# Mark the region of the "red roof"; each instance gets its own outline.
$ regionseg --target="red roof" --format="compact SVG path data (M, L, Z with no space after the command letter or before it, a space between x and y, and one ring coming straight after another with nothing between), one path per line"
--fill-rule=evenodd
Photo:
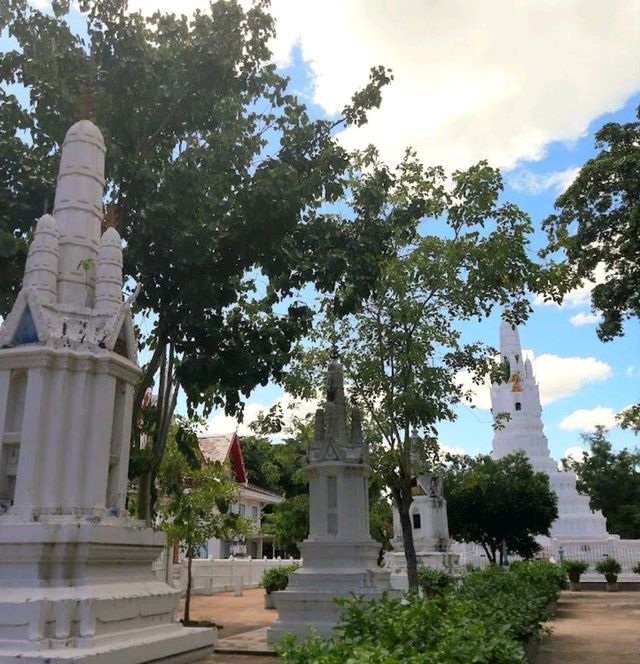
M198 437L199 446L203 455L206 460L215 461L222 463L229 462L234 474L235 481L241 483L247 483L247 473L244 464L239 438L236 433L231 434Z

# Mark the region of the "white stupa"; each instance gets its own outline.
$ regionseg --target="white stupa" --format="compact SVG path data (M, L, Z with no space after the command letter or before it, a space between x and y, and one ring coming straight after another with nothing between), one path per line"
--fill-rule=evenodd
M22 287L11 312L0 329L0 664L84 662L95 664L135 664L164 661L199 662L213 650L216 630L183 628L176 618L180 593L153 575L152 564L164 548L166 537L127 515L125 505L134 389L139 376L130 304L123 301L122 246L116 229L102 231L105 147L102 135L93 122L83 120L70 127L63 144L53 214L40 217L29 250Z
M542 411L538 386L534 378L531 361L523 359L518 330L503 320L500 327L500 352L503 361L509 368L507 381L491 386L492 411L494 418L501 413L506 413L511 417L495 434L493 440L493 456L499 458L517 451L524 451L534 469L546 473L549 477L551 487L558 497L558 519L553 523L550 536L558 544L573 542L596 543L618 538L609 534L606 529L606 520L600 511L591 511L589 504L589 497L578 493L576 486L576 476L573 471L559 471L557 462L551 458L547 439L543 432Z
M346 408L341 364L333 360L328 367L327 396L324 408L318 409L315 419L315 436L309 447L306 471L309 478L310 530L308 538L299 545L304 565L289 576L289 584L286 590L274 593L275 604L279 614L278 620L269 627L267 633L269 643L276 643L286 634L290 633L302 638L309 635L311 628L324 636L330 636L342 612L333 599L360 596L367 600L380 598L383 593L391 590L389 573L377 565L381 545L371 537L369 519L368 476L371 471L368 461L368 445L363 439L359 410L352 408L351 431L347 431Z

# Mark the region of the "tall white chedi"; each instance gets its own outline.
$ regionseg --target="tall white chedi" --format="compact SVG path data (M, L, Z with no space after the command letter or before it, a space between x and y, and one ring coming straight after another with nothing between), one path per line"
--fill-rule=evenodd
M491 402L494 419L504 412L511 416L493 435L493 453L496 459L517 451L524 451L534 469L546 473L549 477L551 487L558 497L558 518L553 524L549 535L558 542L599 542L614 537L607 533L605 519L600 511L591 511L589 504L589 497L579 494L576 488L576 474L572 471L560 471L556 462L551 458L547 439L543 432L542 411L539 389L533 374L531 361L523 358L518 329L503 321L500 327L500 352L503 362L508 369L508 380L491 386Z
M308 538L299 545L304 565L289 576L288 589L274 593L279 618L268 630L268 641L275 644L288 632L304 638L312 627L322 635L330 635L340 616L340 609L333 599L358 595L368 599L377 598L390 589L389 573L377 565L381 545L370 536L368 489L368 445L363 439L360 414L356 407L352 407L351 430L347 431L346 408L341 364L334 360L328 365L327 396L324 407L317 410L315 418L315 436L309 448L306 470L309 479L310 531Z
M198 661L212 650L216 630L185 629L176 621L179 593L155 577L151 564L163 550L165 537L128 516L125 507L134 386L140 374L129 302L122 302L122 249L119 235L112 227L102 234L105 144L98 128L86 119L70 127L63 144L53 214L40 217L28 254L22 288L0 334L0 664L18 661L32 663L78 662L135 664L179 656L181 662Z

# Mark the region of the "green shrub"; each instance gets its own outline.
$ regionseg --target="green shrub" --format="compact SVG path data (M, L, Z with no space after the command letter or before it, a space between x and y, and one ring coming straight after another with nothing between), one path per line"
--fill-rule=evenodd
M633 567L632 571L636 574L640 574L640 562Z
M575 583L579 582L581 574L582 574L587 570L589 566L586 562L579 560L573 560L569 559L562 562L562 567L567 574L569 578L569 580Z
M284 566L271 568L264 571L261 580L261 584L267 593L286 589L288 582L288 578L289 574L298 569L298 565L294 564Z
M618 575L621 571L621 565L615 558L611 557L604 557L597 562L595 568L597 572L606 576L614 576Z
M426 600L410 594L402 602L385 598L367 603L351 600L344 602L342 620L337 629L338 637L328 642L315 637L298 644L293 638L285 639L279 649L279 657L290 664L389 664L472 664L476 663L507 664L520 664L525 662L523 647L494 626L475 616L476 608L473 603L442 598Z
M457 591L452 588L441 596L428 600L412 594L399 601L385 597L378 601L338 600L343 607L342 619L336 629L337 637L329 642L313 637L300 644L292 638L284 640L278 650L281 658L290 664L357 664L361 662L369 664L518 664L525 662L524 642L542 634L544 621L549 618L548 604L556 599L564 581L564 572L558 566L543 562L527 562L512 565L509 569L495 567L471 572Z
M436 569L426 566L420 566L418 569L418 584L426 596L433 596L442 594L453 586L453 577L444 570Z
M556 600L564 582L564 573L559 567L550 563L536 562L514 563L508 570L495 566L469 574L463 582L459 595L476 603L480 614L486 620L494 620L502 624L512 638L521 642L525 642L532 638L538 638L543 632L543 623L551 617L548 608L550 604Z

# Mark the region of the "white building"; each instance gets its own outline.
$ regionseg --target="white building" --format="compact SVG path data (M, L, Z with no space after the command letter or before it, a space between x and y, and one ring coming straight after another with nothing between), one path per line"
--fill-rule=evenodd
M237 433L223 435L218 435L199 438L200 451L206 460L227 464L238 487L238 500L232 507L232 511L240 514L251 521L253 525L252 532L244 537L244 541L232 541L212 539L200 550L200 557L225 558L231 556L250 556L254 558L261 558L268 552L273 558L273 536L261 532L262 513L267 506L280 504L283 500L281 496L251 484L243 460L240 440Z

